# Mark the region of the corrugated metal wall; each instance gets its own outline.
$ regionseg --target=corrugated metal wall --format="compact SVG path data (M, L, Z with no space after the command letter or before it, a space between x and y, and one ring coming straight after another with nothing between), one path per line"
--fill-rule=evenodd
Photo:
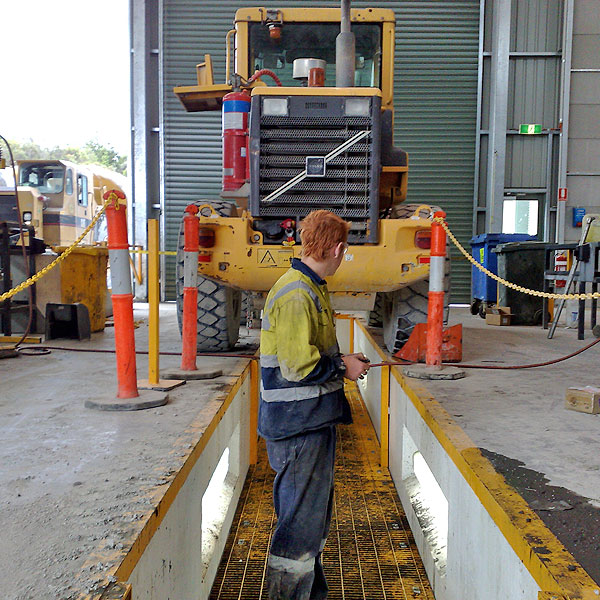
M472 236L472 213L476 120L479 23L479 0L424 0L409 2L352 2L353 7L379 6L393 9L396 15L395 142L410 154L409 203L437 203L447 211L450 225L464 243ZM221 164L220 114L216 113L187 114L172 92L173 86L195 84L195 66L207 52L213 56L216 83L224 81L225 55L225 34L232 25L235 12L239 7L256 6L256 1L224 0L215 5L195 0L163 0L163 119L165 246L167 250L175 249L180 219L186 205L194 199L217 196L220 190ZM453 301L468 301L470 297L470 264L453 257ZM166 298L174 297L174 259L167 260ZM265 3L269 8L302 6L301 1L283 1ZM319 6L339 6L339 2L318 2Z

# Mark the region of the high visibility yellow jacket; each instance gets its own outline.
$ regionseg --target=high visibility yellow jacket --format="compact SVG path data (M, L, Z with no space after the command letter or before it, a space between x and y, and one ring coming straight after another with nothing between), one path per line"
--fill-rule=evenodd
M291 268L276 282L267 297L263 314L260 348L261 382L261 398L259 410L259 432L264 438L272 440L281 439L341 422L347 423L351 422L350 408L343 390L344 367L336 337L334 319L326 282L298 259L293 259Z

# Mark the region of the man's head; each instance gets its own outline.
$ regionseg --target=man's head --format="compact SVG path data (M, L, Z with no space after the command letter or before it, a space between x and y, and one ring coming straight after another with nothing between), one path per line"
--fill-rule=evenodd
M302 243L302 253L303 261L309 263L322 263L321 276L333 275L340 265L347 243L350 224L331 212L326 210L313 211L302 221L300 235Z
M303 257L311 257L316 260L323 260L328 257L328 252L339 243L344 244L347 242L348 232L350 225L338 216L331 212L326 210L319 210L310 212L302 222L300 235L302 243L302 253Z

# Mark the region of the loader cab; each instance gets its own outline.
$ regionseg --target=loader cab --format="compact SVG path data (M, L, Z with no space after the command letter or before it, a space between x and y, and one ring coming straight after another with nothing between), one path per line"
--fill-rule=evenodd
M263 8L245 8L237 11L235 19L236 56L235 71L246 79L259 69L269 69L277 75L284 87L298 87L303 84L293 78L292 72L294 60L300 58L314 58L326 61L325 87L336 87L336 38L340 30L340 10L333 8L304 8L268 10ZM386 9L367 9L351 9L351 28L356 40L355 87L379 88L382 93L382 109L393 109L393 70L395 18L393 11Z

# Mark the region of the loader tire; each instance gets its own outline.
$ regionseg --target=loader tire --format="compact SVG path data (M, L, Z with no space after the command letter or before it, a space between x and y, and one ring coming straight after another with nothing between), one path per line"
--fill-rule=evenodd
M238 341L241 311L241 292L198 275L198 280L197 347L199 351L227 351L232 349ZM182 328L183 306L183 278L184 274L183 263L183 219L178 240L176 272L177 315L180 333ZM234 206L228 202L202 200L194 203L198 205L210 204L220 216L233 216Z
M368 323L370 327L383 327L383 293L377 293L373 309L369 314L369 319Z
M382 318L384 343L389 352L393 353L401 349L408 339L416 324L427 322L429 282L428 278L393 292L378 293L377 298L381 297ZM449 250L447 246L447 254L445 263L444 300L444 325L447 325L449 316L450 278L450 263ZM419 205L413 204L401 205L395 207L391 218L408 218L412 216ZM436 212L440 207L432 206L432 212ZM375 308L371 315L377 310L377 299Z

